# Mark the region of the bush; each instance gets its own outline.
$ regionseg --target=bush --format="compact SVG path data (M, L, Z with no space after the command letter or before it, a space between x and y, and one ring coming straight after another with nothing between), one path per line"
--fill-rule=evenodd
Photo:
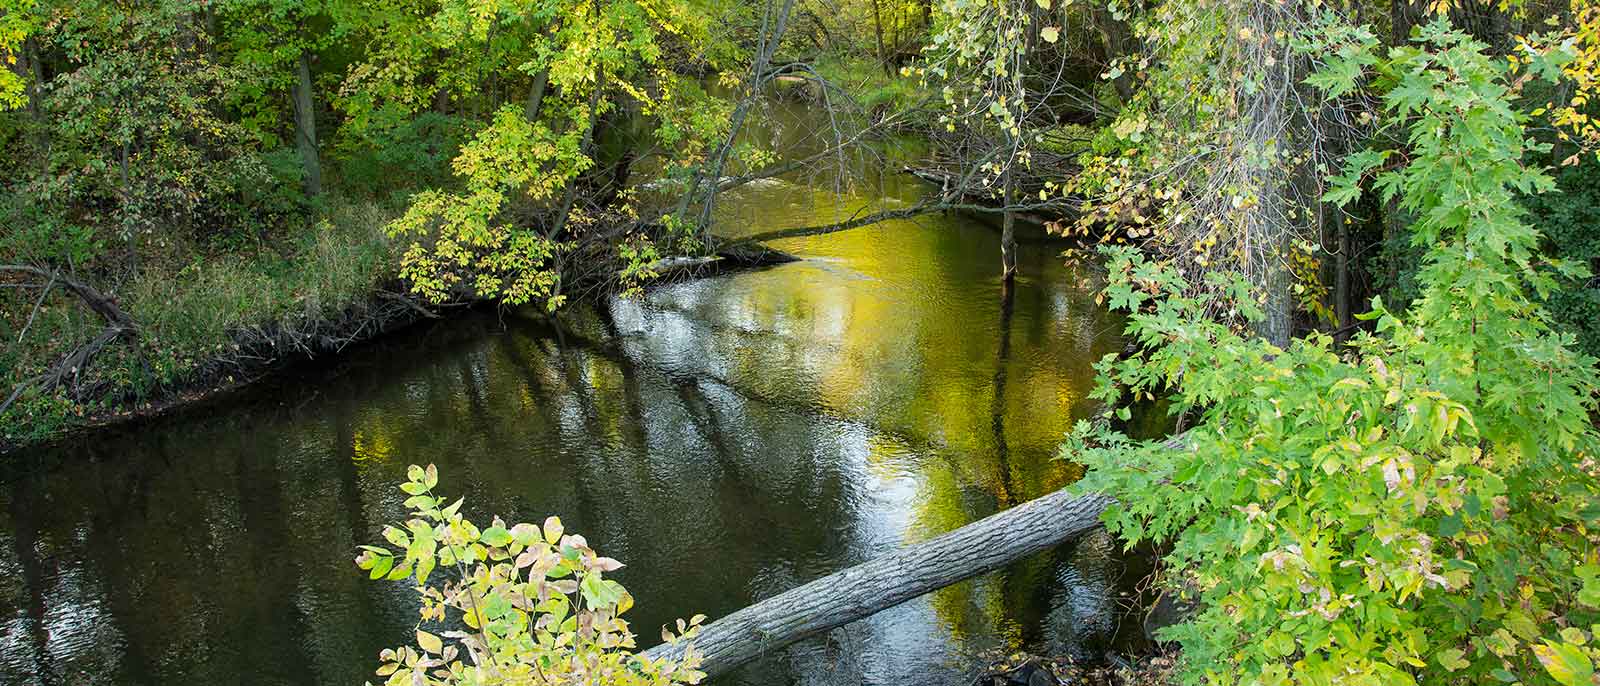
M365 545L355 563L373 579L413 580L421 603L421 620L443 628L416 631L416 644L383 651L378 672L389 686L491 684L615 686L660 686L698 683L704 675L695 669L700 660L690 645L682 662L655 661L630 651L637 646L623 616L634 600L620 584L603 576L623 566L616 560L598 555L582 536L565 533L560 518L548 517L541 528L525 523L509 526L497 517L483 530L461 516L462 499L449 505L432 491L439 481L435 467L410 466L407 483L400 485L413 516L400 526L386 526L382 534L394 548ZM679 635L666 635L671 643L694 637L703 615L679 623Z
M1525 141L1521 116L1510 109L1504 71L1478 44L1436 22L1422 32L1434 49L1399 48L1383 63L1364 48L1341 52L1342 72L1353 81L1367 65L1379 64L1389 122L1408 130L1407 150L1357 153L1329 197L1352 201L1364 176L1395 158L1406 163L1376 173L1376 186L1400 197L1402 208L1417 218L1409 233L1426 254L1417 273L1420 294L1404 314L1375 303L1376 335L1361 335L1342 353L1322 334L1281 349L1208 319L1205 312L1237 307L1250 318L1260 317L1243 280L1211 274L1214 297L1198 299L1174 269L1122 248L1111 252L1109 301L1131 312L1127 332L1149 349L1141 358L1102 361L1102 400L1174 392L1174 410L1204 417L1173 445L1135 440L1088 424L1078 426L1063 452L1090 467L1079 488L1115 495L1122 504L1105 515L1108 527L1128 541L1169 543L1175 586L1199 593L1203 610L1167 633L1184 647L1185 682L1283 684L1593 683L1593 634L1600 623L1600 506L1600 433L1592 423L1600 396L1594 358L1568 351L1537 300L1565 275L1541 267L1540 238L1516 202L1517 194L1550 190L1551 179L1523 165L1525 155L1542 151Z
M367 128L360 136L350 136L341 140L339 150L341 179L352 191L382 196L399 192L408 193L416 189L449 185L453 179L450 164L473 131L473 124L469 119L430 112L413 115Z

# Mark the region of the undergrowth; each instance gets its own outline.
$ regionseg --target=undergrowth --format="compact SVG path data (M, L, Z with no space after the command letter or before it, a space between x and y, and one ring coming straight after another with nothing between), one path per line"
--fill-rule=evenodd
M135 320L137 336L108 347L76 383L63 384L49 393L23 392L0 416L0 444L24 444L41 440L94 416L120 411L190 386L226 382L229 375L272 360L254 347L271 348L277 341L353 319L396 273L397 251L381 229L396 212L377 202L330 197L310 220L315 230L281 231L285 238L219 252L187 251L187 261L148 264L136 274L104 290ZM103 320L58 287L40 301L37 289L5 289L0 336L7 344L0 352L0 380L9 395L18 385L47 372L65 354L89 342L105 328Z

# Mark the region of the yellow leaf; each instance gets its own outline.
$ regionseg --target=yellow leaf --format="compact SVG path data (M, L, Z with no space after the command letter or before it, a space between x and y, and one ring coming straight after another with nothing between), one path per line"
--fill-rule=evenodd
M1059 28L1054 26L1042 28L1040 35L1045 41L1052 44L1056 43L1059 37Z
M544 522L543 529L544 539L551 545L555 545L561 538L563 531L563 526L559 517L551 516Z
M425 631L418 629L416 633L418 645L430 654L440 654L443 648L441 639L437 636Z

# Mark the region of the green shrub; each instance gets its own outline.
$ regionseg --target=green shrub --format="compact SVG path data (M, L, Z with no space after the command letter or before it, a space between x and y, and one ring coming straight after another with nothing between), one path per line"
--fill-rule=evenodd
M424 111L414 116L404 116L369 128L360 136L350 136L341 140L339 150L341 180L354 192L385 196L392 193L408 194L416 189L449 185L453 180L450 164L474 130L473 121L464 118Z
M413 580L422 606L415 644L383 651L378 672L389 686L493 684L599 686L661 686L698 683L704 675L695 669L700 658L690 645L682 662L653 660L630 651L637 645L623 616L634 600L620 584L603 576L622 566L619 561L598 555L582 536L565 533L560 518L549 517L540 528L525 522L510 526L498 518L483 530L461 516L462 499L450 504L432 491L439 481L435 467L411 466L402 488L413 516L399 526L387 526L382 534L393 547L365 545L355 563L373 579ZM694 637L704 616L697 616L688 623L679 622L679 636L667 635L671 643Z
M1139 441L1087 424L1078 426L1063 452L1090 468L1079 489L1116 495L1121 504L1105 515L1108 527L1131 543L1151 540L1169 545L1174 586L1199 594L1202 610L1167 633L1184 645L1185 682L1223 684L1593 684L1593 634L1600 623L1600 484L1600 434L1592 422L1600 396L1594 358L1569 351L1542 311L1539 298L1574 270L1542 268L1541 239L1516 201L1517 194L1551 190L1551 179L1522 162L1540 149L1526 142L1521 116L1510 107L1504 69L1476 43L1436 22L1422 31L1431 46L1397 48L1383 61L1370 53L1375 40L1365 33L1333 66L1352 83L1369 66L1392 87L1384 97L1388 122L1406 131L1406 151L1369 151L1353 156L1328 199L1350 203L1368 173L1415 218L1409 237L1426 254L1417 273L1420 294L1403 314L1374 302L1375 335L1359 335L1345 352L1320 334L1282 350L1206 317L1235 306L1250 319L1260 316L1242 279L1210 274L1216 296L1199 299L1175 270L1125 249L1111 250L1109 302L1131 312L1127 333L1147 347L1144 356L1100 362L1102 400L1172 392L1174 409L1204 418L1172 444Z

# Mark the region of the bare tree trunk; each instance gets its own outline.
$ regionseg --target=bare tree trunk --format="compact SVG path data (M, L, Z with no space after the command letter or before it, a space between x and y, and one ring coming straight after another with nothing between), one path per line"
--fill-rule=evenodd
M703 178L710 177L712 187L707 193L700 217L700 228L705 246L711 247L710 220L718 191L717 185L743 123L766 81L768 66L784 34L795 0L783 0L777 17L765 16L763 31L746 85L747 90L735 108L728 133L711 158L709 165L697 168L675 214L681 219L698 194Z
M1064 489L1004 511L928 541L908 546L894 553L827 576L745 608L705 626L691 644L704 659L699 668L712 678L801 640L850 623L938 589L993 570L1075 538L1100 526L1099 514L1113 501L1105 496L1072 496ZM658 645L642 654L653 660L681 658L683 651L682 643Z
M1351 248L1349 220L1341 216L1336 219L1338 226L1336 230L1338 251L1335 261L1335 312L1337 330L1341 332L1337 338L1341 341L1348 338L1353 321L1352 316L1350 258Z
M912 206L857 215L851 218L830 224L786 228L762 232L737 238L734 245L748 245L780 239L824 235L857 228L890 220L905 219L928 214L957 211L981 214L994 214L1017 213L1039 210L1059 211L1063 207L1050 203L1028 204L1018 204L1008 207L998 207L986 204L957 202L946 202L931 198Z
M17 384L10 395L0 402L0 415L30 388L37 387L47 391L61 385L67 378L78 379L99 352L116 340L137 335L137 327L134 321L113 299L97 289L60 272L23 264L2 264L0 268L0 275L23 275L28 277L48 279L43 287L42 300L57 283L74 295L86 306L105 320L107 326L95 338L64 355L45 373Z
M310 71L308 51L302 51L297 60L297 80L293 95L294 112L296 127L296 143L304 168L306 193L310 196L318 196L322 191L322 177L318 152L313 93L313 84Z
M1293 276L1288 262L1291 235L1309 223L1304 211L1296 212L1292 202L1296 180L1303 178L1301 166L1272 151L1283 148L1289 138L1303 136L1305 132L1290 117L1288 109L1294 106L1291 95L1301 79L1296 62L1279 41L1245 44L1246 58L1252 68L1261 70L1263 85L1242 101L1243 134L1235 163L1241 189L1256 200L1244 213L1246 275L1261 298L1265 317L1253 327L1257 335L1278 347L1286 347L1291 337L1294 303L1291 291ZM1290 21L1293 10L1263 1L1255 5L1246 20L1254 22L1257 36L1273 36Z
M872 0L872 7L878 60L886 76L892 77L893 75L886 50L884 36L884 29L881 16L881 0Z
M529 123L536 122L548 87L548 68L538 71L530 88L524 115Z
M1015 212L1008 209L1003 215L1002 225L1001 246L1002 274L1003 280L1008 284L1013 280L1016 269L1016 242L1014 233L1015 217ZM1015 205L1015 174L1013 170L1008 169L1005 180L1004 203L1005 207L1010 208ZM1013 167L1017 164L1013 161Z

